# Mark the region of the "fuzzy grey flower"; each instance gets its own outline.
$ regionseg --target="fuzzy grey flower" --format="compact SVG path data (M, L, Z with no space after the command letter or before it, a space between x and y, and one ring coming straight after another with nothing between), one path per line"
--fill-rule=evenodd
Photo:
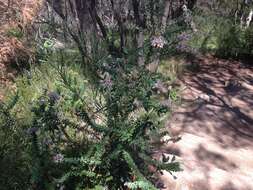
M48 146L53 144L53 142L50 138L47 138L43 139L43 144L47 145Z
M56 103L58 100L59 102L60 96L57 92L50 92L49 91L48 96L51 102Z
M27 77L27 79L31 80L32 78L32 74L29 70L25 70L24 72Z
M186 34L188 33L184 32L179 35L177 37L179 41L187 41L191 38L191 34Z
M102 80L100 81L101 85L105 88L111 89L113 85L113 82L110 75L108 74L107 74L104 79L105 80Z
M46 102L45 98L41 97L39 100L39 105L42 106L46 104Z
M156 48L163 48L167 43L166 39L162 36L154 36L151 41L151 45Z
M63 155L59 153L60 154L55 154L57 155L53 156L53 160L55 163L59 163L63 162L64 158L64 156Z
M161 80L157 80L153 87L153 88L159 92L160 93L166 94L168 92L168 88L166 86Z
M33 128L29 128L27 131L28 134L32 135L33 134L37 134L35 133L39 130L38 129L37 127L31 127Z
M133 104L135 107L140 108L142 106L142 102L136 98L135 97Z

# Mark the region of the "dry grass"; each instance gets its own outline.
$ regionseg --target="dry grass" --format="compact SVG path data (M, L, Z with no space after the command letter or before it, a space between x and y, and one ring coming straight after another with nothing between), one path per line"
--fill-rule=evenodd
M12 87L13 85L12 81L13 81L17 72L12 66L19 67L25 66L19 64L28 63L31 59L33 54L31 50L25 45L26 41L13 36L8 35L9 30L19 30L24 33L28 31L30 26L32 25L40 8L42 4L42 0L0 0L0 61L0 100L3 99L4 93L6 87Z
M38 12L41 6L43 1L41 0L0 0L0 13L1 17L0 20L1 24L11 22L17 22L23 26L26 26L32 23Z
M158 69L158 71L164 75L166 77L170 77L172 79L176 79L176 78L181 76L183 73L185 66L185 62L186 62L185 58L181 57L170 57L162 61Z

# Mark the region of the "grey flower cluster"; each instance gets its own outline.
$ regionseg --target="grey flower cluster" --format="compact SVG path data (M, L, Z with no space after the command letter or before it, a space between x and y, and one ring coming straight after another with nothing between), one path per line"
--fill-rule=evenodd
M50 92L49 91L48 96L51 102L55 103L60 100L60 95L56 92Z
M181 34L177 36L177 39L180 41L186 41L191 40L189 39L193 36L191 34L184 32L181 33Z
M185 32L182 33L177 36L178 43L176 47L177 51L182 52L190 53L195 54L197 53L197 50L194 48L188 45L188 43L192 36L193 35Z
M27 130L27 134L31 135L36 133L39 129L36 127L32 127Z
M163 48L167 43L166 39L162 36L154 36L151 41L151 45L156 48Z
M63 155L59 153L60 154L55 154L57 155L53 156L53 160L55 163L59 163L63 162L64 158L64 156Z
M157 90L159 94L160 93L164 94L168 93L168 89L164 83L160 80L157 80L153 87L153 88Z
M108 74L107 73L105 77L103 81L102 79L100 82L103 87L109 89L111 89L113 85L113 82L110 75Z

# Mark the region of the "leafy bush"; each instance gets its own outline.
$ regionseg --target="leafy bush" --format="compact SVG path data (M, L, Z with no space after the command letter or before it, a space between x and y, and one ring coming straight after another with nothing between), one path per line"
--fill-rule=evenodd
M38 105L34 112L36 116L34 127L52 134L62 133L64 137L59 138L60 143L65 138L71 138L66 136L67 129L74 131L70 132L78 135L85 136L85 143L75 156L71 155L64 151L60 151L64 156L63 163L70 166L71 170L62 176L59 181L67 186L70 183L77 188L93 188L98 184L106 186L110 189L116 189L124 186L126 182L136 181L142 181L149 185L149 189L156 189L149 181L152 174L147 168L151 165L155 167L158 171L165 169L176 171L178 170L178 163L172 163L166 164L153 160L151 156L152 152L151 135L158 132L163 123L162 117L167 109L156 100L152 89L158 77L130 63L125 64L124 59L115 59L108 57L105 61L106 72L105 77L97 87L85 85L83 88L74 77L65 72L61 73L63 84L63 88L59 90L58 95L54 94L43 97L43 103ZM65 116L62 110L63 106L66 109L73 109L73 114L74 120ZM56 96L60 96L62 94L60 102L56 104ZM70 94L65 94L66 89L70 90ZM92 97L86 97L85 93L90 95ZM90 92L84 92L90 89ZM72 184L74 180L76 183Z
M235 22L234 18L231 16L224 16L221 18L219 14L213 11L204 11L196 9L194 13L194 20L198 29L198 32L194 34L187 44L191 47L199 50L199 51L204 53L209 52L214 53L218 56L226 58L233 58L252 57L252 40L253 42L252 33L252 26L246 28L244 27L242 28L239 23Z
M42 18L43 22L36 36L37 65L26 71L16 81L19 98L12 107L3 112L3 118L12 115L12 123L5 119L0 123L4 126L20 127L20 139L26 144L21 152L28 156L29 165L26 180L28 188L36 190L55 189L79 190L84 189L157 189L154 184L157 179L157 174L163 170L174 171L180 171L179 163L174 159L170 162L165 162L153 159L154 145L156 139L169 133L162 128L174 102L179 100L178 91L171 86L171 78L156 71L161 58L168 54L163 48L169 50L173 41L171 40L180 29L176 29L175 34L168 31L164 37L162 29L166 26L169 13L164 10L163 2L129 1L123 4L115 1L110 4L103 2L84 1L87 6L79 6L82 1L68 1L68 6L61 6L60 0L56 5L47 3L52 6ZM129 3L133 4L129 16L124 15ZM56 26L53 32L47 28L43 28L44 25ZM112 19L112 25L108 24L104 18ZM63 46L57 44L65 39ZM165 11L163 19L160 13ZM154 69L149 69L153 63ZM150 11L145 7L150 7ZM22 170L18 173L22 175Z
M5 103L0 102L0 167L1 171L0 176L0 185L2 190L17 189L29 189L29 181L30 161L28 153L29 149L29 146L25 138L25 134L22 126L17 124L15 120L15 114L11 111L14 106L18 100L18 95L15 95L12 99Z
M252 30L252 27L246 29L242 29L238 26L230 24L228 26L224 25L223 24L222 29L220 27L220 32L218 36L217 42L218 44L217 55L224 57L231 57L240 58L243 56L248 56L252 55L252 43L253 39L251 34Z
M133 59L127 59L133 55L121 58L115 58L110 55L96 61L94 65L102 78L89 83L82 75L82 67L75 67L68 65L68 54L64 52L56 52L49 56L45 56L41 66L24 73L23 77L17 79L17 88L19 92L19 98L8 112L17 112L10 126L23 124L21 128L27 134L20 137L24 142L30 142L24 152L32 163L31 167L28 173L28 184L35 189L56 189L60 186L69 189L82 189L104 187L111 189L118 189L128 186L128 188L156 189L154 185L156 173L162 170L179 171L179 166L178 162L166 163L152 159L153 146L152 141L154 136L166 135L160 130L170 110L171 103L176 100L176 91L168 89L161 81L169 80L158 73L149 72L144 66L138 66ZM160 90L165 97L157 94ZM3 126L6 125L7 120L3 120ZM169 102L162 100L167 97ZM147 168L156 168L152 171Z
M200 10L196 9L194 12L194 20L196 24L198 31L199 32L194 33L192 37L189 41L188 45L200 51L201 52L214 52L217 48L218 47L217 40L217 34L216 36L218 26L222 24L219 24L224 21L224 19L218 17L214 14L203 12Z

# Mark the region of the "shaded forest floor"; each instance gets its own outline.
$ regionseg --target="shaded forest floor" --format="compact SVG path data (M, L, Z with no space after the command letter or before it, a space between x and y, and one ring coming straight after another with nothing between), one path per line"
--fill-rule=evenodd
M186 72L180 80L185 89L183 93L183 104L174 113L167 126L173 135L182 137L177 143L168 144L162 147L161 152L170 154L174 152L182 161L184 171L175 174L177 178L175 181L170 174L165 172L161 177L166 189L171 190L253 190L253 87L253 70L252 66L233 61L217 59L211 56L199 58L193 61L198 62L199 68L197 72Z

